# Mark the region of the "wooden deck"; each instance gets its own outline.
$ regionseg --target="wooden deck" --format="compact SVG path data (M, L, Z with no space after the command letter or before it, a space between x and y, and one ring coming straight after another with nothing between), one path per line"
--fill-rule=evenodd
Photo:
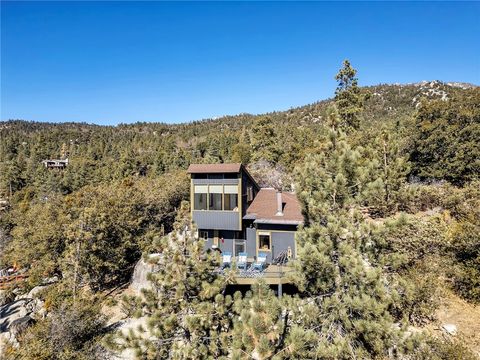
M267 284L271 285L288 284L292 283L291 276L294 271L292 267L288 266L269 265L263 272L256 273L252 276L246 274L246 272L236 270L235 277L236 284L241 285L252 285L256 283L259 279L263 279Z

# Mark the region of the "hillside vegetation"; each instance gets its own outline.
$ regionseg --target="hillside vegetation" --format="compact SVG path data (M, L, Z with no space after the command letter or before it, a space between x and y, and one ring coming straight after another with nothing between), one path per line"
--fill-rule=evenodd
M5 356L12 359L84 359L107 358L112 351L133 348L144 358L206 359L211 358L302 359L400 358L411 359L474 359L480 350L473 340L437 336L428 330L436 321L447 293L471 305L480 304L480 88L471 85L433 81L414 84L358 87L355 71L347 61L336 77L338 84L334 98L290 110L259 115L243 114L182 124L139 123L105 126L71 123L52 124L13 120L0 123L0 268L13 265L28 269L29 279L3 294L5 303L55 275L59 280L39 293L48 314L19 335L19 347L10 347ZM278 298L261 282L246 294L224 295L228 280L213 273L219 259L202 253L203 243L191 237L173 242L163 235L188 226L188 177L185 170L190 163L242 162L261 184L297 191L306 222L297 235L299 259L295 264L298 295ZM127 283L142 253L163 253L171 261L159 264L159 271L152 278L154 289L141 297L125 298L122 304L128 315L149 316L148 328L153 337L120 336L107 326L101 307L110 303L109 293ZM69 157L69 164L64 170L46 169L41 160Z

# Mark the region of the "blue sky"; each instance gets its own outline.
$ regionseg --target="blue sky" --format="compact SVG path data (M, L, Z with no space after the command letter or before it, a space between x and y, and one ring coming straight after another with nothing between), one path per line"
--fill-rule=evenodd
M194 2L1 2L1 120L16 119L59 122L64 121L78 121L101 124L114 124L140 121L181 122L244 112L259 113L299 106L332 96L335 86L334 76L344 59L348 58L357 69L361 86L382 83L405 83L426 80L459 81L480 84L480 3L440 2L356 2L352 3L298 2L232 2L216 3Z

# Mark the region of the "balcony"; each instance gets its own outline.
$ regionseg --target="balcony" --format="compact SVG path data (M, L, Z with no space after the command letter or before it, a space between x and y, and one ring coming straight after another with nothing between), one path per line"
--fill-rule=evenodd
M263 271L247 270L235 270L234 277L236 284L241 285L252 285L256 283L257 279L261 278L266 284L271 285L287 284L292 283L292 277L294 270L291 266L287 265L280 265L269 264Z
M237 285L254 285L260 277L266 284L271 285L290 284L293 282L294 268L292 263L290 262L286 252L283 252L274 260L270 263L262 262L263 266L259 267L254 266L254 264L258 264L258 259L247 258L246 263L244 258L243 266L239 265L241 260L239 256L231 258L230 262L224 264L218 271L221 274L225 276L230 276L233 283Z

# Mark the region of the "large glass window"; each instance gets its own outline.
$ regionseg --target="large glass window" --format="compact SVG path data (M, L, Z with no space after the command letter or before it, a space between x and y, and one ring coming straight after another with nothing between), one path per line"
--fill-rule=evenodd
M196 185L194 188L194 210L207 210L207 202L208 186L204 185Z
M267 250L267 251L271 249L271 242L270 233L259 233L259 250Z
M224 188L224 210L238 210L238 186L236 185L225 185Z
M209 188L209 210L222 210L222 191L223 186L221 185L210 185Z

